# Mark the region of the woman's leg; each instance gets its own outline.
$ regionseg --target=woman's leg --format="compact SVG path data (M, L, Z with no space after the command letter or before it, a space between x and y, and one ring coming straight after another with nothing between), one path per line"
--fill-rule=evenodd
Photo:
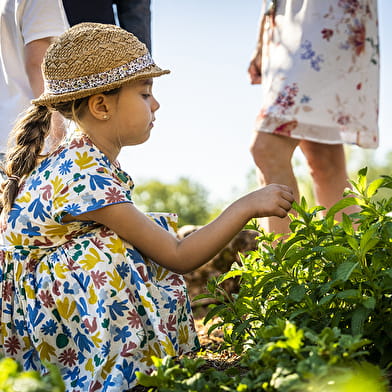
M323 206L328 209L343 198L343 193L345 188L350 187L348 180L344 148L342 144L333 145L301 140L300 147L307 160L313 180L316 199L318 204ZM359 209L355 206L343 210L347 214L353 213ZM341 213L336 218L341 219Z
M265 185L275 183L284 184L290 186L293 190L295 199L299 200L299 195L297 183L293 170L291 162L293 153L299 142L298 140L279 135L256 131L251 146L251 150L258 172L261 185ZM288 233L290 220L287 216L286 218L271 217L263 220L262 223L266 231L278 233Z

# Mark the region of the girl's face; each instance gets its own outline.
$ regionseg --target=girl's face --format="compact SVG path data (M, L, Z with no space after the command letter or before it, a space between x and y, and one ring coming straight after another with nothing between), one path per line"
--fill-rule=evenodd
M152 94L152 79L146 79L144 80L136 81L122 87L121 90L116 98L116 102L112 119L113 120L110 132L114 132L112 136L116 138L116 142L120 144L119 147L140 144L148 140L155 119L154 112L159 109L159 104Z

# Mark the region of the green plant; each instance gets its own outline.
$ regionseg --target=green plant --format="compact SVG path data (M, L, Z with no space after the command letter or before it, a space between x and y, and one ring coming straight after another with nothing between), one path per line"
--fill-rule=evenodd
M42 376L37 371L23 371L19 363L10 358L2 358L0 361L0 392L65 392L65 387L59 371L54 365L47 363L45 365L49 371L46 375Z
M258 342L247 351L242 360L242 365L249 370L240 381L247 386L248 390L256 391L260 390L271 391L290 391L306 389L317 378L321 379L327 377L337 369L352 369L360 363L364 366L371 366L363 360L367 353L362 349L370 342L358 336L344 334L337 328L325 328L318 334L310 328L299 329L291 322L283 320L277 320L276 324L260 327ZM382 372L377 367L380 377L382 381Z
M294 324L280 319L276 324L262 327L259 342L245 352L239 366L220 371L213 368L203 368L205 361L201 359L189 359L185 357L177 362L167 356L163 359L153 358L157 370L150 376L141 373L137 374L140 383L145 386L155 388L161 392L199 392L238 391L257 392L261 391L300 392L349 392L348 386L353 387L352 392L358 392L363 385L356 384L361 379L366 381L365 385L370 389L362 389L365 392L387 392L386 378L380 368L360 359L367 354L362 348L369 342L357 336L345 335L336 328L325 328L319 335L310 330L298 330ZM332 382L336 389L331 387Z
M216 371L214 368L203 369L205 362L202 358L193 359L183 358L179 361L174 361L171 357L166 357L162 359L153 356L153 361L158 371L149 376L143 373L137 372L137 376L140 383L147 387L155 387L161 392L198 392L203 391L207 392L230 391L235 391L238 371L234 368L225 372Z
M277 319L288 319L295 322L299 328L310 327L318 333L326 327L338 327L345 333L371 338L370 356L374 362L386 367L392 360L392 309L391 305L392 287L392 199L373 202L372 198L380 187L392 188L392 178L387 176L366 184L366 169L359 171L358 182L352 182L354 189L351 196L343 199L328 211L325 218L317 218L322 207L308 208L304 199L293 207L297 212L297 216L292 216L291 228L292 234L287 240L276 243L276 235L263 233L254 223L246 228L259 231L259 249L241 256L241 263L233 265L231 271L207 283L208 294L202 295L198 298L211 297L217 302L206 317L205 322L218 315L221 319L210 328L224 327L226 343L241 353L244 344L251 345L257 343L260 326L273 324ZM345 207L358 204L362 210L350 217L344 214L342 223L334 221L334 215ZM235 294L225 292L221 286L224 281L234 277L240 277L239 292Z
M383 176L368 183L366 177L367 169L362 169L358 174L358 179L352 182L353 189L321 218L319 214L323 207L308 208L305 198L293 206L297 213L291 216L291 236L283 240L272 233L267 234L253 222L245 228L258 231L258 249L241 256L239 263L233 264L231 270L207 283L207 292L197 298L212 298L214 302L204 321L213 321L210 331L222 327L226 347L242 355L241 365L249 370L244 374L232 374L228 381L221 379L226 391L318 391L315 385L327 385L320 391L346 392L349 385L355 385L352 379L369 376L373 383L372 392L386 391L386 384L382 369L388 369L392 363L392 197L379 200L375 197L379 189L390 192L392 188L392 176ZM224 290L222 283L231 278L239 279L239 293L231 293ZM352 205L359 205L359 211L349 216L344 214L341 222L335 221L335 214ZM175 378L186 384L194 375L195 370L187 374L182 371ZM212 370L208 376L198 372L198 383L215 376ZM334 390L329 388L331 378L341 386ZM169 367L161 374L161 378L171 377ZM172 383L173 391L182 390ZM190 368L190 362L182 366Z

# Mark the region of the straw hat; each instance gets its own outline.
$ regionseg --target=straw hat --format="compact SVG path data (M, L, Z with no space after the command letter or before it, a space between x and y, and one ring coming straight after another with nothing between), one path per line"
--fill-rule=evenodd
M43 94L36 99L32 100L32 104L39 105L49 105L55 103L69 101L114 89L129 81L155 77L171 72L160 68L154 63L145 45L138 40L134 35L115 25L94 23L82 23L72 27L63 34L48 48L42 65L45 87Z

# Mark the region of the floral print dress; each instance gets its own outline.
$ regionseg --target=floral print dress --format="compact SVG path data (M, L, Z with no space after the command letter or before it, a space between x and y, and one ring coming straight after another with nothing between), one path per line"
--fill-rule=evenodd
M128 243L104 226L91 222L62 223L62 217L67 214L76 215L117 203L131 203L132 180L125 172L111 163L83 134L77 133L54 153L43 161L25 180L9 214L1 216L2 245L0 271L0 318L1 324L0 355L16 358L27 369L35 369L45 372L44 361L57 364L60 369L68 391L126 391L136 384L135 371L148 372L152 370L152 356L177 355L199 347L190 305L183 277L166 269L147 259ZM176 214L150 214L150 219L175 234Z
M377 0L277 0L275 15L265 18L262 52L262 73L263 95L262 107L256 122L256 130L283 135L295 138L330 144L348 143L367 148L374 148L378 146L379 57L378 48Z

